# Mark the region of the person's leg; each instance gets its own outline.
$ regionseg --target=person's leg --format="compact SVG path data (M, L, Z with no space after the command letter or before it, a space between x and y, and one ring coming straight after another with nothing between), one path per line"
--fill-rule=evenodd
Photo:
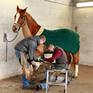
M31 80L27 79L26 79L24 74L22 74L23 86L22 90L23 89L35 89L35 87L30 85L29 86L29 81Z
M40 74L35 74L35 78L31 78L36 80L39 81L44 80L46 78L45 73L38 73Z
M60 64L54 63L55 68L64 69L66 65L67 64Z
M38 91L42 89L45 89L46 87L46 82L47 74L47 70L46 72L39 74L38 74L36 78L40 81L41 80L42 81L43 80L45 82L41 82L42 84L36 86L36 91Z
M43 73L48 70L46 68L44 65L40 65L39 67L35 72L36 74Z
M36 86L36 91L38 91L42 89L45 89L46 87L46 83L42 83L42 84Z
M23 89L34 89L35 87L34 86L30 86L29 83L29 79L26 79L24 74L22 74L23 86L22 90ZM19 60L20 65L21 63L21 55L19 50L15 50L15 53Z
M29 79L26 79L24 74L22 72L22 74L23 86L28 86L29 84Z
M37 79L41 80L40 81L40 83L43 83L41 84L36 86L36 91L38 91L42 89L45 89L46 87L46 81L47 75L47 71L43 72L45 73L37 74Z
M19 50L15 50L15 53L18 59L19 59L19 63L21 64L21 58L20 51Z
M43 76L42 74L43 78L42 78L44 81L44 83L41 82L42 84L36 86L36 91L38 91L42 89L45 89L46 87L46 80L47 76L47 72L48 71L44 72ZM41 76L40 75L40 77L41 77ZM44 78L45 78L45 79L44 80Z

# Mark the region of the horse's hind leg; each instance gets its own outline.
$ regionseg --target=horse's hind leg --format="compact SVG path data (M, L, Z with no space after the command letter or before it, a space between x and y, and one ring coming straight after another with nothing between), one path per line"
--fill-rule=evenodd
M69 65L69 70L71 66L71 56L70 52L66 52L65 50L65 54L66 53Z
M75 77L78 77L78 71L79 59L79 49L78 52L75 54L73 54L73 58L75 63Z

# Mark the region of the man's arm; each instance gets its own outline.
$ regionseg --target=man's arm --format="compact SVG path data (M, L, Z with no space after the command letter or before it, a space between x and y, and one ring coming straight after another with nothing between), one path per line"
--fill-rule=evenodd
M52 57L44 59L44 61L51 62L52 62L58 58L62 55L62 51L59 49L57 49L55 53Z
M32 40L30 40L28 44L28 51L29 59L32 60L33 60L33 57L36 61L37 58L35 53L35 49L36 43Z

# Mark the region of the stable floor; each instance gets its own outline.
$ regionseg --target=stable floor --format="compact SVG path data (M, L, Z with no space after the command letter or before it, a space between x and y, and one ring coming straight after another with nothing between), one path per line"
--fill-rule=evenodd
M68 89L68 92L66 93L93 93L93 67L81 66L80 64L79 69L79 77L72 80L70 84L67 89ZM18 76L14 77L3 80L0 81L0 93L45 93L45 89L43 90L38 91L32 90L22 90L22 76ZM50 86L48 93L64 93L64 87L60 86Z

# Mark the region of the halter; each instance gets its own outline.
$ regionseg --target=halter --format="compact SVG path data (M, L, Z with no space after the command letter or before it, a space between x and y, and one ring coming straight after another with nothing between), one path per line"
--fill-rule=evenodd
M18 31L19 31L21 26L25 23L26 19L26 13L24 16L24 20L22 24L20 25L16 23L13 24L16 25L19 27Z

